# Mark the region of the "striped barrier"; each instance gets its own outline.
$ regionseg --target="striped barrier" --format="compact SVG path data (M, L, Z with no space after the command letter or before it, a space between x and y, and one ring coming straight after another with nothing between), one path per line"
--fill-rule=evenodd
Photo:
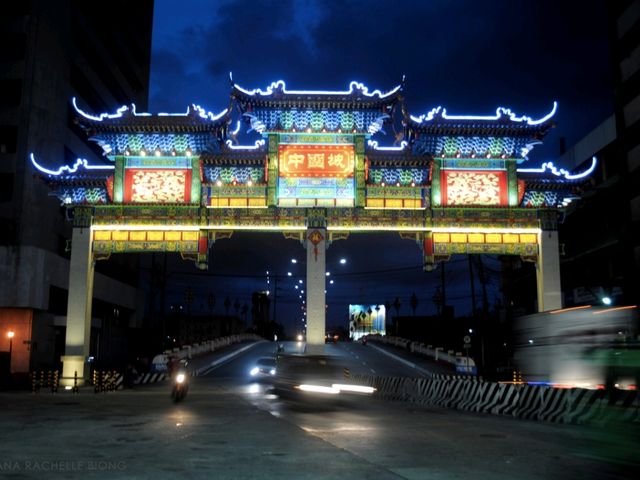
M134 381L134 385L150 384L160 382L166 380L168 377L168 375L163 373L146 373L141 375Z
M542 421L555 423L586 424L616 422L627 424L640 424L640 396L637 391L614 391L575 389L560 389L547 386L508 384L452 378L379 377L359 374L352 376L354 380L361 384L375 387L377 396L394 401L403 401L480 413L508 416L520 419Z

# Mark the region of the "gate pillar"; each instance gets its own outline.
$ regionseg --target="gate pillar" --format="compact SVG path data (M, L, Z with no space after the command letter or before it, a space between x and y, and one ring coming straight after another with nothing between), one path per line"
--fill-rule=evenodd
M82 384L88 376L88 370L85 372L86 360L90 352L91 317L92 307L94 271L94 261L92 251L92 233L89 227L74 227L73 232L69 276L68 299L66 323L65 355L61 357L63 365L61 384L65 386L74 386L74 374L77 373L78 385Z
M307 253L306 270L306 320L307 328L305 354L320 354L324 352L325 336L326 296L325 292L326 284L326 258L327 232L326 228L309 227L306 232L305 246Z
M539 312L563 308L562 299L560 275L558 232L554 230L542 230L539 235L539 252L536 264L537 296Z

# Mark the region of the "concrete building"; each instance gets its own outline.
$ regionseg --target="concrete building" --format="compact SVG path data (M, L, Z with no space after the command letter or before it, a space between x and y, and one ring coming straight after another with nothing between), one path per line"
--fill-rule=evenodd
M599 163L592 177L593 186L584 193L581 201L568 209L566 219L560 230L560 241L564 246L561 258L562 286L567 306L591 303L598 304L607 296L616 304L640 304L640 1L611 2L609 20L614 88L614 115L606 120L561 157L558 163L582 171L595 155Z
M1 357L0 371L6 376L10 363L14 375L42 368L57 368L64 348L71 228L57 199L51 196L48 187L38 180L30 160L31 153L40 165L74 164L78 158L86 158L92 163L100 163L102 151L86 141L86 136L73 121L70 99L77 96L79 105L91 112L113 111L120 105L135 102L140 110L146 110L150 67L153 2L149 0L130 2L116 0L104 3L99 9L93 2L32 0L25 2L12 2L3 6L0 48L0 351L5 352ZM137 260L124 257L97 263L93 307L93 344L97 354L100 349L118 350L116 345L104 345L105 337L118 341L112 332L126 329L140 321L136 313L139 294L137 287ZM14 332L9 360L8 331Z

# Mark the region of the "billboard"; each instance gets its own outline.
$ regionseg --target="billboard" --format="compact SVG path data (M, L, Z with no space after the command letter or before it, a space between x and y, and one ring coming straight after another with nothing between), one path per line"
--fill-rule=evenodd
M367 305L359 304L353 305L349 304L349 324L350 338L356 340L365 335L375 334L386 335L385 327L386 323L386 310L384 305Z

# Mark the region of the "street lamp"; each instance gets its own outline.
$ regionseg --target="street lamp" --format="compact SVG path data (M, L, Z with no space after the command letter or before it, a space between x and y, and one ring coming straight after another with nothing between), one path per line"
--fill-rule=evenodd
M7 336L9 339L9 373L11 373L11 369L12 349L12 341L15 334L15 332L11 330L7 332Z

